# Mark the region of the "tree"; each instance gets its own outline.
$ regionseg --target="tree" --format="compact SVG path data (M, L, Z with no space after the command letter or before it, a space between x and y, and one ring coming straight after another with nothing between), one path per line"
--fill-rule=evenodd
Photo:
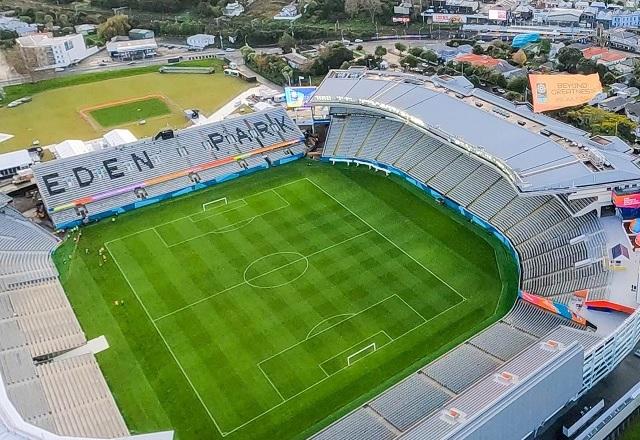
M374 54L378 57L382 57L386 55L387 54L387 50L385 47L381 46L377 46L375 49Z
M398 42L399 43L395 43L395 47L399 52L403 52L407 50L407 46L402 43Z
M100 25L98 29L98 36L106 41L111 40L114 36L126 35L131 28L129 21L128 16L124 15L117 15L108 18L105 22Z
M430 62L434 63L438 61L438 57L436 53L430 50L424 50L421 54L421 58L422 58L427 61Z
M577 67L581 60L584 58L582 53L578 48L563 47L558 51L557 60L559 65L559 69L565 71L572 73L577 73Z
M478 44L477 44L475 45L474 45L472 50L473 54L479 55L483 55L485 52L482 46Z
M371 19L371 23L375 23L375 16L382 12L382 0L360 0L363 10L368 11Z
M350 63L348 61L344 61L340 67L341 70L345 70L349 68L350 67Z
M583 106L583 107L571 110L566 113L568 121L580 128L595 134L612 135L618 135L629 141L634 141L634 132L637 125L624 115L614 113L590 106Z
M506 88L511 91L523 94L527 86L528 82L527 78L524 76L519 76L511 79L507 82Z
M539 44L539 53L542 54L548 55L550 52L551 48L551 44L550 40L546 39L542 39Z
M278 46L282 48L285 53L286 53L290 52L292 48L296 46L296 41L291 34L285 32L280 38L278 41Z
M349 15L352 19L357 16L360 12L360 0L345 0L344 3L344 12Z
M406 65L412 68L418 67L417 66L419 62L418 58L410 54L408 54L408 55L401 59L401 65Z

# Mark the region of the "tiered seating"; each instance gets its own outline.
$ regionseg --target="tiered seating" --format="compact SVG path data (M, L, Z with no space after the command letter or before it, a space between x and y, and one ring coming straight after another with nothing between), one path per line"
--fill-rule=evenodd
M593 197L582 198L575 200L569 200L568 195L562 194L557 196L559 199L571 213L575 215L586 208L593 203L597 201L597 198Z
M385 148L381 151L377 157L370 158L380 162L391 164L395 163L398 159L403 154L419 140L423 135L418 131L412 128L407 125L403 125L401 129L393 136Z
M447 401L451 399L451 395L445 392L444 388L432 382L423 374L418 373L412 375L404 381L387 391L371 402L369 404L373 409L400 430L404 430L442 405Z
M429 186L444 194L446 194L452 190L468 176L472 174L480 167L480 163L477 161L462 153L458 158L428 182Z
M12 212L8 215L7 208L0 208L0 224L4 226L4 240L10 241L9 250L0 252L0 372L8 397L20 415L28 422L54 433L82 437L121 437L129 434L92 354L55 363L58 368L36 365L34 359L43 360L81 346L86 340L65 294L57 278L58 274L50 258L50 253L57 243L56 239L41 228ZM9 240L10 233L14 238Z
M329 428L312 437L313 440L390 440L396 437L395 433L391 430L367 408L361 408L343 418Z
M324 148L326 152L330 153L330 155L335 156L338 145L344 126L346 125L347 119L342 117L331 117L331 124L327 136L325 140Z
M511 359L531 344L537 340L528 334L506 324L499 322L487 329L470 340L469 343L489 354L504 361Z
M369 117L352 116L348 119L338 146L335 152L335 156L340 157L354 157L368 136L373 126L377 119Z
M428 181L438 173L453 162L460 154L455 150L450 147L443 145L441 145L438 149L413 168L411 170L411 174L418 179L424 182Z
M283 109L271 109L216 123L193 127L176 132L164 139L147 139L114 148L100 150L92 153L56 161L42 163L34 167L34 173L46 205L56 225L81 218L72 207L53 213L53 209L82 199L89 215L95 215L114 210L139 201L134 189L144 184L148 192L158 195L188 187L194 183L187 177L180 174L199 165L213 166L215 160L232 158L260 149L285 143L289 144L283 150L302 144L303 135ZM152 182L160 177L170 178L162 189ZM86 184L81 186L75 177L74 170L78 171ZM202 181L211 180L211 176L200 176ZM369 124L373 124L375 119L366 118ZM120 194L113 195L114 191L126 191ZM362 138L353 141L362 143ZM91 200L98 195L100 200ZM48 189L53 184L53 190Z
M424 373L435 381L455 393L459 393L477 380L497 367L501 363L493 357L482 351L476 347L468 344L463 344L429 365L422 370Z
M518 299L515 308L501 321L512 326L537 338L539 338L561 325L574 327L580 329L584 329L578 324L547 312L537 307Z
M378 119L374 125L368 136L367 141L362 144L361 150L357 152L357 157L367 158L376 157L387 145L389 141L401 128L404 124L400 123L400 122L387 119Z
M573 217L560 199L554 196L520 196L507 180L496 171L471 156L464 154L432 137L405 125L394 134L390 134L387 146L376 156L367 157L364 153L378 151L381 142L376 139L376 148L369 149L365 140L360 150L364 158L393 165L444 194L492 224L505 234L521 255L522 271L522 287L530 292L547 296L563 294L582 288L603 288L608 281L608 274L597 262L604 257L604 239L596 215L592 213L583 217ZM342 138L352 139L360 137L361 128L352 128L351 122L343 126ZM582 244L569 245L571 240L585 234L585 240ZM594 264L576 269L575 263L591 260ZM347 121L363 118L346 116ZM337 150L344 150L339 139ZM325 149L325 155L332 155Z
M92 354L87 354L67 359L43 364L37 367L38 373L41 377L46 396L51 406L52 417L57 431L61 435L85 437L110 438L128 436L128 431L122 417L118 411L108 387Z

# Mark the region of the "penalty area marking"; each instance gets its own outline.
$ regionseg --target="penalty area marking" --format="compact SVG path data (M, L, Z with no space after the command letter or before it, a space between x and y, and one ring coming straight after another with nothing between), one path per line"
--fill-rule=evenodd
M232 429L223 431L190 378L158 326L157 321L192 307L211 298L245 284L244 281L228 288L155 319L151 315L144 303L109 248L108 244L148 231L153 230L157 233L154 228L188 218L195 214L191 214L160 224L119 237L104 243L113 260L137 300L141 305L147 317L151 322L184 377L200 403L222 437L226 437L252 423L295 398L316 387L333 376L328 376L280 402ZM426 270L460 296L462 300L428 319L423 318L424 322L409 330L392 341L386 346L464 303L467 299L418 261L383 234L310 179L305 177L270 189L253 194L254 195L269 191L273 191L280 196L274 189L286 186L306 180L321 191L370 228L369 230L306 256L308 257L320 253L373 231L377 233ZM258 363L257 367L261 370L260 364L271 358L276 354ZM319 334L339 324L339 322L318 333ZM276 389L274 390L282 397L281 393ZM385 298L381 302L389 299Z
M339 314L328 317L322 320L311 329L308 333L305 339L306 340L315 335L312 334L320 325L334 318L345 316L348 317L340 321L341 322L347 319L355 314L356 313L342 313L344 314Z

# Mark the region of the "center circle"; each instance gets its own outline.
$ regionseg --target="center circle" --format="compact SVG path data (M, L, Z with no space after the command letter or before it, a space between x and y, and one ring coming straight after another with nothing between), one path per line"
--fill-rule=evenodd
M308 258L297 252L276 252L259 258L250 263L245 270L243 276L245 282L252 287L268 289L280 287L293 282L305 274L309 267L309 262Z

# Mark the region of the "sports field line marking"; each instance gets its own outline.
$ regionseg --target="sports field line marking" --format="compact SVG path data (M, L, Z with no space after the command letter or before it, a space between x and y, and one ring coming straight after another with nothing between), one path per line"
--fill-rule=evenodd
M258 365L268 361L273 358L307 341L309 339L303 339L292 345L287 347L272 355L258 362ZM383 299L354 313L349 319L359 315L376 306L394 297L398 296L397 294L393 294ZM316 337L338 325L346 321L343 320L324 329L312 336L312 338Z
M321 384L332 377L334 376L332 375L322 379L297 393L287 398L285 401L281 402L266 410L262 413L255 416L249 420L227 432L224 436L229 435L238 430L241 429L288 402L293 399L315 387ZM432 320L437 318L443 314L462 304L467 301L466 298L459 302L440 312L432 317L426 322L424 322L400 335L393 341L395 341L423 326ZM386 345L392 344L390 343Z
M360 360L365 358L369 355L381 349L387 345L395 341L395 339L389 336L385 330L380 330L368 336L349 347L336 354L328 359L326 359L317 365L320 367L327 377L334 375L347 368L353 365ZM373 352L366 355L350 364L347 365L337 370L330 374L326 371L323 365L332 360L347 353L355 347L365 341L373 338L380 334L384 334L388 338L388 342L375 348ZM365 349L372 344L369 344ZM357 352L351 354L357 354Z
M306 178L313 185L326 195L332 199L350 213L357 218L363 223L373 230L391 244L421 267L432 275L451 290L462 298L466 300L466 297L459 292L439 276L432 271L389 238L349 208L347 206L310 179Z
M199 393L186 372L184 368L171 348L166 339L152 318L148 310L135 289L106 243L105 246L116 266L122 275L139 303L160 337L185 378L216 428L223 437L227 435L227 433L223 432Z
M309 261L307 257L298 252L292 251L286 251L282 252L276 252L266 255L255 260L248 265L243 273L243 278L248 285L255 288L266 289L278 288L291 283L304 276L309 268ZM285 282L271 286L262 286L252 283L252 281L265 275L268 273L263 273L255 277L247 279L246 275L250 268L257 262L272 256L280 254L289 254L298 255L300 258L279 267L278 270L300 261L305 261L306 265L304 271L299 274L294 278Z
M258 367L264 376L266 378L273 388L277 393L279 395L283 402L286 401L286 400L279 390L269 377L264 371L259 364Z
M312 335L313 331L318 327L325 322L329 320L337 317L346 316L350 317L354 315L354 313L342 313L344 314L339 314L328 317L322 320L311 329L308 333L305 339L305 340L309 339ZM339 321L343 323L344 320Z
M105 245L112 243L116 241L125 239L138 234L149 231L149 230L189 218L189 217L199 213L199 212L190 214L165 222L149 227L138 230L138 231L123 235L111 240L105 242ZM302 178L264 190L252 194L246 197L258 195L270 191L274 191L279 188L280 188L303 181L308 180L307 178ZM196 191L191 193L175 198L164 201L164 203L171 203L176 201L180 201L184 202L187 198L198 196L202 194ZM281 195L276 193L277 195Z
M166 314L154 319L157 321L173 315L213 298L221 294L241 286L247 284L246 280L245 280L206 297L200 299ZM374 231L369 230L346 239L340 242L331 245L302 257L309 259L308 258L355 239ZM283 268L302 260L303 258L298 259L275 268L249 279L251 281L270 274Z

